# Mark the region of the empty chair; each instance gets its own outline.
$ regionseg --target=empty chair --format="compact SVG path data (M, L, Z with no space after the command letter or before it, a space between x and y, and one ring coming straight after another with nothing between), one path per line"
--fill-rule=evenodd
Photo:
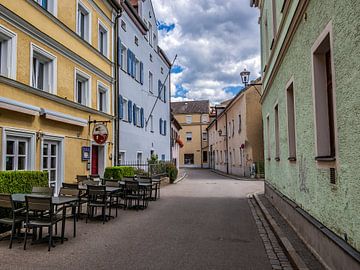
M73 236L76 237L76 222L77 216L76 209L79 205L80 197L79 199L80 191L81 190L75 189L65 188L61 188L59 193L59 197L63 196L64 197L77 197L78 199L78 201L74 202L69 205L62 206L65 207L71 207L72 209L71 214L66 214L65 218L71 217L72 219L73 217ZM62 208L57 209L57 211L63 210L62 209Z
M63 220L64 216L61 214L57 214L54 210L51 197L26 196L25 195L26 207L25 232L24 249L26 249L28 230L33 229L47 227L49 231L48 252L50 249L53 244L53 226L58 222ZM62 233L61 237L63 242L64 236L64 228L62 228ZM40 214L34 216L30 215L31 212L35 212Z
M0 218L0 224L9 225L11 225L11 229L10 240L9 248L11 249L14 235L15 233L15 237L18 237L19 230L20 230L22 222L26 219L21 215L25 208L20 208L16 209L14 203L10 194L0 194L0 209L3 209L10 210L10 216L8 217L4 217ZM17 231L15 230L18 229Z
M137 211L140 207L140 201L143 197L140 190L139 183L136 181L125 181L125 186L124 190L125 194L125 208L135 208Z
M78 175L77 174L76 179L78 183L82 183L83 181L88 180L88 176L86 175Z
M124 190L121 187L118 181L110 180L106 180L105 182L105 186L110 187L114 187L121 188L120 190L114 193L111 193L109 200L110 204L109 207L115 207L116 209L116 217L118 214L118 208L125 207L125 203L121 203L122 200L124 200Z
M106 188L105 186L101 186L87 185L87 209L86 224L89 217L94 217L94 212L96 213L96 209L101 208L102 210L102 218L103 224L105 223L106 219L105 211L108 204L107 201Z
M52 187L33 187L32 189L32 193L35 194L39 194L49 196L53 196L54 194L54 188Z

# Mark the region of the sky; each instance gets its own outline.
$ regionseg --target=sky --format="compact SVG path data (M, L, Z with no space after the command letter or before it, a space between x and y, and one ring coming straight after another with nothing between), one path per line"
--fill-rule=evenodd
M243 88L239 74L245 68L251 72L250 78L254 79L260 76L260 49L258 17L258 9L250 7L250 0L152 0L158 24L159 34L159 45L166 53L171 61L178 55L171 74L171 81L172 101L197 100L209 99L212 105L231 98Z

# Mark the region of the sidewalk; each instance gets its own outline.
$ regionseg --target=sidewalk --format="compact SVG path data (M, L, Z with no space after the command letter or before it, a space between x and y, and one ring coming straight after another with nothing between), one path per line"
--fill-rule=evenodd
M233 179L237 180L248 181L262 181L265 179L261 178L257 178L245 177L236 176L238 175L227 174L223 172L217 170L211 169L211 171L219 175Z

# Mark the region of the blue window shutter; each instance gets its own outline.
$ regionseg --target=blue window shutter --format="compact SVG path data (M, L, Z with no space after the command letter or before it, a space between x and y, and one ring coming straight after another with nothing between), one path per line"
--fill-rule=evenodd
M140 83L143 84L144 76L143 64L144 63L140 62Z
M123 99L121 95L119 97L119 105L118 103L119 113L118 111L119 115L119 119L123 119Z
M129 100L128 103L128 122L131 123L132 121L132 101Z
M164 85L163 88L163 100L165 104L166 101L166 85Z
M164 122L164 131L163 135L166 135L167 130L167 126L166 125L167 121L165 119Z
M137 124L137 117L136 112L137 114L136 109L136 105L134 102L133 107L133 123L135 127Z
M159 121L159 131L161 135L162 133L162 118L160 118Z
M142 107L140 110L140 114L141 128L144 128L144 110Z
M132 67L132 76L134 79L136 71L135 60L135 54L132 53L131 59Z
M127 53L127 73L130 74L131 72L131 52L128 48Z

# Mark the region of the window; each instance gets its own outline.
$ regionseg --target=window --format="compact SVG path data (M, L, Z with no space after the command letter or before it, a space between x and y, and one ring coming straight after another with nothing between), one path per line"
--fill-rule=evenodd
M121 67L123 70L127 70L127 60L126 62L127 51L126 47L122 44L121 45L120 60Z
M91 15L90 11L82 2L78 1L77 20L77 34L83 39L91 43Z
M320 161L326 159L335 160L336 155L335 112L336 107L335 107L333 83L334 78L333 75L333 64L331 48L331 24L329 24L315 43L312 49L313 55L312 54L313 66L313 83L315 115L316 151L317 156L316 160Z
M17 42L17 37L15 33L0 25L0 74L3 76L10 77L8 78L16 79L16 64Z
M17 170L33 170L35 163L35 134L12 130L4 128L3 131L4 131L3 135L2 156L3 163L2 164L2 170L16 171Z
M142 152L137 152L137 164L142 164Z
M152 93L153 93L153 75L149 70L149 92Z
M272 10L273 32L273 38L274 40L276 35L277 29L277 20L276 18L277 14L276 1L278 0L272 0Z
M186 122L187 124L191 124L192 122L192 115L187 115L186 118Z
M295 120L295 111L294 94L293 83L291 82L286 91L287 97L287 108L288 128L288 137L289 155L288 159L292 161L296 161L296 140L295 125L296 127Z
M164 74L164 70L162 66L161 69L161 74Z
M278 106L277 104L274 108L274 115L275 133L275 160L279 161L280 159L280 146L279 129L279 113Z
M43 49L34 44L31 44L31 51L30 55L31 59L31 67L30 65L31 72L31 76L30 81L32 87L46 91L52 93L56 94L56 57L53 55L47 52Z
M135 78L139 83L140 81L140 76L141 72L140 67L140 62L136 57L135 60Z
M153 46L153 32L151 23L149 22L148 26L149 32L149 42L150 46Z
M238 118L238 133L242 132L241 131L242 126L241 115L239 115Z
M153 58L151 53L150 55L149 58L150 56L150 61L153 62Z
M163 118L160 118L159 123L159 131L161 135L166 135L167 125L167 121L162 119Z
M203 141L207 141L207 132L202 132L202 139Z
M37 3L44 9L51 13L55 16L57 16L57 0L33 0Z
M201 119L202 123L207 123L209 119L208 115L207 114L203 114L201 117L202 121Z
M109 44L108 39L108 30L103 23L99 20L98 23L98 48L101 54L102 54L107 57L108 57L108 51L109 53L108 44Z
M187 165L193 165L194 163L194 154L184 154L184 164Z
M125 156L126 158L126 152L124 151L120 151L119 156L119 161L120 165L124 165L126 161Z
M240 146L239 151L239 165L242 166L243 164L243 150Z
M109 99L109 88L104 85L103 83L99 82L98 83L98 110L99 110L103 112L108 113L110 112Z
M192 132L186 132L186 140L188 141L192 141Z
M91 77L85 73L80 71L76 69L75 72L75 101L83 105L87 106L91 106L91 81Z
M153 125L153 115L150 115L149 119L150 125L150 131L153 132L154 132Z
M123 119L122 117L123 121L128 121L129 117L128 111L129 113L128 106L128 100L124 98L122 100L122 105Z
M267 159L269 160L271 159L271 155L270 151L271 153L270 144L270 120L269 116L267 116L266 121L266 132L267 140L266 138L267 146Z
M161 160L164 161L165 161L166 156L164 155L166 154L162 154L161 156Z
M232 120L232 138L234 135L235 126L234 119L232 119Z
M207 151L203 151L203 162L206 163L208 162L208 152Z
M121 20L121 26L124 31L126 31L126 25L125 21Z

